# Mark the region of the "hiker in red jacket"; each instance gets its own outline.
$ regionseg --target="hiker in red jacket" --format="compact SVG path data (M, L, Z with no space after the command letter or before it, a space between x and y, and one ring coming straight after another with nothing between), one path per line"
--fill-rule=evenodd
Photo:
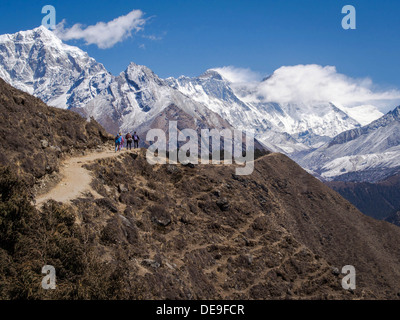
M128 132L125 137L126 139L127 144L126 147L128 151L128 149L131 150L132 148L132 143L133 139L131 134Z

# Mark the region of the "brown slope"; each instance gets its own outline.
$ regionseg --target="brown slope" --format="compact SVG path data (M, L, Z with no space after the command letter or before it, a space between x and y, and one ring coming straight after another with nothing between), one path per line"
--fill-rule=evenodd
M346 200L319 181L303 171L300 167L284 156L280 155L263 170L274 172L274 176L288 184L288 186L279 190L283 214L276 215L276 219L298 239L307 245L310 249L319 254L338 267L349 264L355 266L358 273L357 279L360 287L364 286L372 288L374 293L383 297L396 295L400 290L400 271L398 267L400 262L400 250L397 245L400 234L399 228L386 222L378 221L362 214ZM275 170L283 165L286 170ZM287 179L288 176L297 178L293 179Z
M397 174L376 183L362 182L346 182L338 181L326 182L327 185L336 191L358 208L363 213L374 218L382 220L389 216L400 207L400 175Z
M13 170L19 171L32 181L58 170L59 160L70 154L96 148L111 138L95 120L87 121L76 113L47 106L41 100L14 88L0 79L0 165L11 166Z
M400 211L396 210L398 211L393 212L390 216L385 219L385 221L389 222L395 225L400 227Z
M280 154L271 154L257 160L254 174L244 177L235 176L232 166L199 166L192 168L177 166L149 166L143 155L135 160L129 154L117 160L108 159L89 166L97 178L93 186L104 198L102 215L95 217L96 210L85 200L76 200L77 210L94 226L107 219L107 225L100 228L99 251L108 253L107 259L116 263L117 258L131 252L129 283L134 287L141 286L144 297L153 299L218 298L268 299L275 298L398 298L400 274L398 269L400 254L397 244L400 239L400 229L385 222L379 222L362 214L338 194L307 173L291 160ZM354 265L357 272L357 288L353 295L341 289L340 278L331 274L331 267L340 269L346 265ZM114 208L110 215L109 208Z
M384 222L378 222L363 215L336 193L308 174L286 156L272 153L256 161L255 171L249 176L241 177L234 175L234 166L149 166L143 154L137 156L127 153L114 158L101 159L88 166L95 177L92 186L103 199L87 195L72 201L72 205L49 202L39 212L29 205L20 183L6 170L1 174L0 231L0 298L78 298L225 299L324 298L332 299L355 298L397 298L399 278L399 228ZM41 140L47 137L50 146L67 146L64 155L71 149L83 150L91 143L90 134L94 134L93 147L107 140L95 123L89 124L82 118L70 112L47 107L38 100L5 85L0 80L0 105L5 116L1 121L2 163L20 165L21 171L36 177L44 174L43 166L53 155L52 147L43 147ZM331 267L339 268L348 264L355 265L357 272L357 289L351 294L340 287L340 277L332 273ZM59 290L44 292L40 289L41 267L45 264L55 265ZM54 164L63 156L54 154ZM25 158L31 161L25 165Z

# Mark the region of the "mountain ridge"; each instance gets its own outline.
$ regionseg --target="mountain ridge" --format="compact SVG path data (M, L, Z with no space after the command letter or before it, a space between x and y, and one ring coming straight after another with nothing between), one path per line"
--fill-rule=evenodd
M359 182L377 182L385 179L399 172L400 168L400 163L398 160L398 155L400 151L400 107L397 107L380 118L365 126L347 131L343 132L324 145L308 154L301 157L294 157L302 166L320 175L327 180L337 180Z
M120 130L129 131L140 126L172 103L199 121L201 116L210 118L213 127L223 128L222 119L229 122L232 127L239 129L254 128L257 139L270 149L288 154L312 149L334 137L337 133L358 126L358 122L330 102L319 104L309 105L302 103L294 104L266 103L262 101L243 101L242 95L235 91L234 86L215 70L209 69L197 78L184 77L161 79L147 67L131 63L126 70L115 76L109 73L103 66L78 48L64 44L51 32L42 26L33 30L20 32L12 35L2 35L0 43L0 74L7 82L40 98L47 103L63 108L69 108L87 117L93 117L109 131L113 133ZM31 55L38 58L40 72L35 73L38 66L32 61L26 65L25 69L15 69L12 61L29 61ZM15 50L15 45L21 49ZM252 95L250 91L244 93Z
M336 145L343 145L343 139L350 139L385 118L376 120L366 126L362 126L355 118L359 118L362 123L368 122L365 114L360 115L362 107L350 109L330 102L307 102L285 103L271 102L255 95L256 87L274 79L274 74L251 86L234 83L227 79L219 69L209 69L197 77L160 78L147 67L131 62L125 70L118 75L112 75L104 67L79 48L64 44L51 32L42 26L30 31L0 36L0 76L4 76L9 83L40 98L47 103L63 108L68 108L89 119L93 117L111 133L133 131L140 132L142 137L157 123L162 123L157 119L168 113L172 105L176 109L174 120L193 118L197 130L204 128L252 130L259 145L269 150L286 154L318 177L329 180L341 179L347 181L377 181L397 172L396 163L400 149L396 149L396 127L386 141L394 145L392 149L367 155L361 152L362 146L352 146L349 154L344 150L330 156L330 162L317 156ZM378 114L373 106L367 106L368 112L372 112L375 118Z

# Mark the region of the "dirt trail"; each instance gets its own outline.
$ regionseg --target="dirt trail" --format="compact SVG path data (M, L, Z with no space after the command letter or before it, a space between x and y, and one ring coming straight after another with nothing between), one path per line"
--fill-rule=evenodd
M90 185L93 178L89 171L82 166L96 160L106 158L115 157L126 152L136 152L141 149L135 149L131 151L124 150L124 151L115 153L115 152L111 150L99 152L93 152L84 156L72 157L64 161L61 166L60 173L63 178L61 180L57 185L46 193L37 197L35 203L36 207L40 207L42 204L51 199L60 202L68 202L71 200L75 199L84 193L89 191L96 198L102 198Z
M106 158L115 157L128 151L124 151L115 153L114 151L103 151L101 152L96 152L83 156L68 158L61 166L60 174L63 176L62 180L53 188L48 192L40 196L36 199L36 206L38 207L45 202L51 199L61 202L67 202L78 197L83 193L89 191L97 198L102 198L90 185L93 177L88 170L82 167L84 165L96 160Z

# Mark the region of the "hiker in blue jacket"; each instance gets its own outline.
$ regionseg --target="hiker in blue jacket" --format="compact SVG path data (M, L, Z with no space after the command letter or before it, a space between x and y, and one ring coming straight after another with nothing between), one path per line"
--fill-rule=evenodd
M120 132L115 138L115 152L120 151L121 147L122 139L122 135Z

